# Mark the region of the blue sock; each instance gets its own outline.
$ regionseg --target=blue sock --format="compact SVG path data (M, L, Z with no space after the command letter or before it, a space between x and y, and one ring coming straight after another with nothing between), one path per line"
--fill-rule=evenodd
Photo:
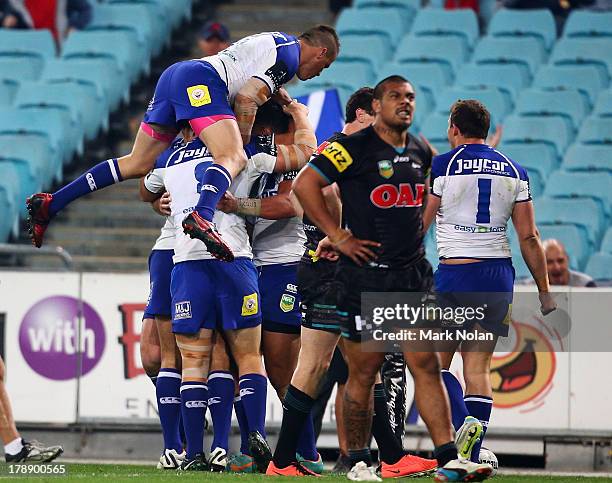
M214 371L208 375L208 406L211 415L213 426L213 441L211 447L211 452L214 448L219 447L228 451L229 447L229 436L231 425L231 420L232 406L235 386L233 377L231 373L226 371Z
M238 423L240 431L241 441L240 451L242 454L249 455L248 442L248 437L249 431L248 422L240 396L239 395L234 398L234 409Z
M168 368L161 368L157 377L156 392L160 423L161 423L165 449L173 449L180 453L183 446L181 442L179 430L181 409L180 389L181 383L181 375L179 370Z
M318 460L318 454L316 446L316 441L312 417L311 413L303 427L296 449L298 454L307 460L314 461Z
M200 193L200 197L195 210L204 218L209 221L212 221L217 204L230 185L232 180L230 173L221 165L217 164L213 164L206 169L202 176L200 183L202 187Z
M441 371L443 381L446 387L450 401L452 421L454 427L456 431L462 426L466 417L470 414L464 401L463 389L460 383L452 373L446 370Z
M208 390L206 383L202 382L187 381L182 383L180 391L182 404L181 405L183 419L186 437L187 449L187 459L193 459L198 454L203 454L203 441L205 418Z
M479 462L479 455L481 446L484 440L485 434L487 430L493 404L492 398L478 395L466 395L464 399L466 407L470 415L480 420L483 427L483 431L479 442L473 448L471 460L474 462Z
M259 374L244 374L239 381L240 395L248 423L249 431L258 431L264 438L266 437L265 428L266 405L267 395L267 378Z
M109 159L98 164L53 194L53 198L50 205L49 211L51 216L54 216L67 205L73 201L89 193L109 186L122 181L123 179L119 170L117 159Z

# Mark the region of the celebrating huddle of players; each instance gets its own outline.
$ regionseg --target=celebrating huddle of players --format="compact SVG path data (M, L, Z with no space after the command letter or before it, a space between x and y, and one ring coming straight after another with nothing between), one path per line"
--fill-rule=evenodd
M522 253L538 285L543 314L553 310L542 247L535 227L527 174L518 164L485 143L490 121L486 108L476 100L457 101L451 108L448 135L453 151L435 157L427 142L408 133L415 111L415 90L408 80L395 75L354 93L347 103L345 128L318 146L304 106L291 99L282 86L296 75L301 81L316 76L336 59L341 45L332 27L317 26L297 37L277 32L249 36L211 57L172 64L161 76L130 155L102 162L54 194L39 193L28 199L32 242L39 247L50 220L69 203L87 193L130 178L143 177L140 196L168 218L149 260L151 292L144 318L159 339L162 360L155 384L165 446L158 467L184 470L258 472L269 475L316 476L324 470L317 448L311 410L337 345L349 368L343 409L351 467L346 477L355 481L378 481L382 478L434 474L435 481L481 481L492 475L493 467L478 460L492 405L489 365L497 337L507 335L514 276L505 226L511 217L520 239ZM418 351L409 340L398 346L414 379L416 404L434 442L434 459L421 458L405 452L390 423L380 371L386 352L366 349L372 341L362 314L361 295L365 292L433 293L446 303L459 291L496 301L484 319L467 328L493 336L461 344L467 393L448 370L459 341ZM268 378L283 403L283 422L274 454L266 441L265 419ZM435 216L440 264L435 274L425 258L423 238ZM228 455L232 408L236 413L242 436L240 454ZM207 407L212 417L214 436L208 458L202 446ZM379 447L380 465L377 471L368 448L371 434Z

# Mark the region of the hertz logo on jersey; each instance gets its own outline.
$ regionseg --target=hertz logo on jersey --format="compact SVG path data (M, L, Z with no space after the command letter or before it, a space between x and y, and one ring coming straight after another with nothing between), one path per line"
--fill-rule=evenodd
M373 204L379 208L386 209L394 207L418 207L422 206L425 184L415 184L416 192L414 194L412 186L408 183L401 183L398 187L391 184L386 184L380 185L373 189L370 195L370 199Z
M323 149L321 154L331 161L336 168L338 172L343 172L354 162L351 156L348 152L342 145L337 142L333 142Z

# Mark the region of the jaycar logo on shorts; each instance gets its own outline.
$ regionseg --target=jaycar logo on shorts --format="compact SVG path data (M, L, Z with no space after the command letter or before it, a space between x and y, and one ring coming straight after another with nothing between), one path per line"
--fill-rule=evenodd
M67 296L51 296L37 302L25 313L19 329L19 346L25 360L32 370L44 377L55 380L67 380L77 377L79 365L81 375L86 375L99 363L105 348L105 329L101 318L89 303Z
M212 103L209 91L208 86L202 85L195 85L187 88L187 92L190 104L195 107L198 107Z
M241 315L244 316L249 316L254 315L258 313L258 299L256 291L255 293L249 295L243 296L243 301Z
M174 320L188 319L192 317L191 305L190 301L175 302L175 311Z

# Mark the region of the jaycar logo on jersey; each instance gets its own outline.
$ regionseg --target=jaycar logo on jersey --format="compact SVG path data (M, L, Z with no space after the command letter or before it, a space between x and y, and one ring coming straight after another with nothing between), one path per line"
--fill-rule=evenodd
M377 187L370 193L370 199L373 204L379 208L385 209L395 207L418 207L422 206L423 195L425 184L415 184L416 194L413 191L412 186L408 183L400 183L399 188L391 184L384 184Z
M52 296L36 302L25 314L19 329L19 346L25 360L32 370L44 377L55 380L67 380L77 377L79 366L81 375L86 375L98 364L104 352L106 339L104 326L100 316L89 303L67 296Z
M351 156L348 152L342 145L337 142L333 142L324 149L321 154L330 160L336 168L338 172L343 172L354 162Z
M198 107L212 103L209 91L208 86L202 85L195 85L187 88L187 92L190 104L195 107Z
M190 301L175 302L175 309L174 320L188 319L192 317L191 306Z
M479 158L477 159L457 159L457 169L454 174L468 174L492 171L504 173L509 165L509 163L504 161L492 160ZM471 173L465 173L469 171Z

